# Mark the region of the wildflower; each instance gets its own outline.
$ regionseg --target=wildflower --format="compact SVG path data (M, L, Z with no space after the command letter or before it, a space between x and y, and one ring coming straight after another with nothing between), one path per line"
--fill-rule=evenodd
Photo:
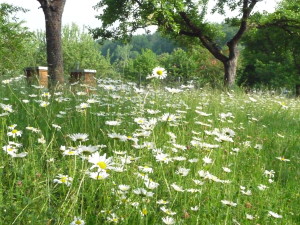
M153 168L146 166L138 166L138 168L141 172L146 173L153 173Z
M203 185L205 183L201 181L196 179L193 179L193 182L197 185Z
M202 159L205 164L211 164L213 162L212 159L206 156Z
M112 91L116 90L116 86L112 85L105 85L102 87L106 90L108 90Z
M199 161L199 159L197 158L194 158L187 160L191 163L195 163Z
M253 195L252 194L251 190L246 190L246 187L242 186L240 186L241 192L243 194L249 196Z
M281 161L287 162L291 160L284 158L286 157L280 156L282 157L275 157Z
M160 153L155 156L156 157L156 161L159 162L163 162L168 164L168 163L172 161L172 160L169 156L168 154Z
M26 156L27 154L27 152L18 153L17 155L18 149L18 147L21 147L22 145L18 143L13 142L9 142L9 145L3 146L2 149L9 155L14 158L22 158Z
M170 185L172 186L171 187L176 191L180 192L184 192L184 189L180 186L175 183L174 183Z
M87 173L90 177L91 178L97 180L101 180L106 179L109 175L106 171L102 170L103 171L93 172L87 172Z
M176 121L177 118L174 114L166 113L162 115L164 116L161 117L161 121L168 121L169 122Z
M86 109L90 107L89 103L81 103L80 105L75 108L79 109Z
M38 138L38 143L43 144L47 143L46 142L45 138L44 137L43 135L41 138Z
M74 148L75 147L71 147L67 149L66 150L65 146L61 146L60 149L61 150L64 152L61 154L69 156L75 155L79 155L81 153Z
M55 159L54 158L50 158L47 160L45 160L49 163L51 163L55 161Z
M120 219L115 213L111 213L109 217L107 217L107 219L109 222L118 223Z
M225 200L221 200L221 203L225 205L236 207L237 205L238 204L231 201Z
M141 195L149 197L153 197L154 193L152 192L148 192L146 189L142 188L136 188L138 189L134 189L133 192L134 194Z
M254 216L246 213L246 219L250 220L254 220L256 218Z
M146 180L144 183L147 188L150 189L154 189L158 187L159 185L159 183L154 182L150 180Z
M43 97L47 97L48 99L52 96L51 95L49 92L45 92L40 95Z
M8 105L0 103L0 107L5 111L10 113L14 111L12 108L12 105Z
M2 80L3 85L4 84L8 84L12 82L14 80L10 79L5 79L7 80Z
M255 149L260 150L264 147L260 144L256 144L254 147Z
M74 141L78 141L76 140L80 141L84 141L83 142L88 140L88 134L80 133L75 133L77 134L73 134L67 135Z
M147 109L147 111L148 113L153 115L159 113L160 111L161 110L157 110Z
M162 220L164 224L170 225L175 224L175 219L171 217L166 216L168 217L163 217Z
M270 211L268 211L268 216L271 216L275 218L282 218L282 215L280 215L274 212Z
M139 118L135 118L134 121L135 122L140 125L140 124L144 124L147 120L145 118L137 117Z
M57 130L60 130L61 128L62 127L58 125L53 123L52 126L54 128Z
M106 121L105 124L107 125L114 126L118 126L122 123L119 121Z
M162 200L158 200L156 203L160 205L164 205L169 203L170 202L160 199Z
M95 152L97 153L93 153L90 157L89 155L88 162L95 164L90 168L92 169L96 167L97 168L100 170L105 170L110 169L111 165L113 164L112 161L112 157L106 158L106 153L102 156L99 155L99 152Z
M211 113L207 113L197 110L194 111L199 114L201 116L207 117L213 115Z
M258 189L262 191L266 190L268 187L266 185L260 184L259 186L258 184Z
M117 187L123 192L127 192L130 188L130 186L128 185L124 185L122 184Z
M79 217L74 216L74 220L69 224L72 225L84 225L85 224L84 220L83 220Z
M50 103L46 101L41 101L40 104L41 107L47 107Z
M92 153L96 152L99 148L99 146L92 146L90 145L88 146L81 145L77 147L77 152L80 154Z
M190 170L190 169L185 168L183 167L179 167L177 171L174 172L177 174L183 176L187 176Z
M230 173L231 171L232 170L226 167L222 167L223 171L227 173Z
M199 209L199 207L197 206L189 208L193 211L198 211Z
M91 104L99 102L98 100L94 99L89 99L88 98L87 103Z
M274 176L275 172L274 170L267 171L269 170L265 170L264 173L265 176L269 178L273 178L275 175Z
M18 136L22 136L22 131L16 130L18 129L14 129L7 133L8 136L12 136L14 138Z
M183 91L184 90L172 88L165 87L165 89L169 92L173 94L174 93L179 93Z
M199 189L189 188L191 189L186 189L186 191L190 193L194 193L201 192L201 190Z
M80 92L75 93L80 96L85 95L87 95L87 93L82 91L78 91Z
M53 182L55 183L64 184L68 186L70 186L73 180L74 179L68 176L69 175L58 174L57 177L57 179L54 179Z
M31 131L35 133L37 133L41 132L41 130L33 127L28 126L30 127L26 127L26 129Z
M235 131L231 130L233 129L227 128L223 128L221 131L221 133L225 135L230 137L234 137L235 135Z
M147 76L146 79L156 78L161 79L165 79L167 76L167 72L164 68L160 67L157 67L153 69L152 74Z
M159 208L161 209L161 210L168 215L174 215L177 213L175 212L174 212L164 206L163 206Z
M218 134L218 135L215 139L216 141L221 142L225 141L230 142L234 142L232 138L226 135L222 134Z
M13 154L13 153L17 152L18 149L15 147L11 145L5 145L7 146L3 146L2 148L5 152L9 154Z

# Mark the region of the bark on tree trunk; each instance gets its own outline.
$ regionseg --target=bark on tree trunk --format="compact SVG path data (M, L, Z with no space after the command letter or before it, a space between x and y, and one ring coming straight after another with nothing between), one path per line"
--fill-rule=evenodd
M223 62L224 68L224 86L227 87L232 87L235 83L237 67L237 63L238 57L236 56L231 59L226 60L228 61Z
M62 47L61 34L62 16L64 8L65 2L67 0L54 0L50 1L46 0L38 0L40 3L44 13L45 19L46 32L47 52L47 57L48 71L50 78L50 86L55 86L58 84L63 84L64 82L63 64Z
M296 86L296 97L300 97L300 84L296 84L295 88Z

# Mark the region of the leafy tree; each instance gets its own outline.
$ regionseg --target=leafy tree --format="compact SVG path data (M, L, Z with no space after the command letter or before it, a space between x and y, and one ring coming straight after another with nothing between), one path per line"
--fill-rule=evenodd
M47 55L48 73L49 73L52 85L54 85L57 83L64 83L63 64L63 59L61 43L61 36L62 16L66 0L37 0L40 4L43 10L45 18L46 30L47 51Z
M10 71L14 71L18 70L27 66L31 58L29 57L30 47L30 39L32 34L27 28L22 26L22 20L21 22L13 15L18 12L24 12L28 11L23 8L4 3L0 3L0 59L0 74L6 73Z
M132 79L139 80L139 83L145 82L146 78L146 76L152 72L153 68L157 67L159 64L156 54L151 50L150 49L146 49L141 51L143 52L134 59L130 60L127 66L126 71L126 77Z
M197 86L201 86L208 85L212 87L220 87L222 83L222 65L204 48L200 46L194 46L194 48L187 51L179 48L175 50L170 54L163 54L158 58L160 62L168 71L168 81L173 81L185 83L189 81L193 80Z
M274 13L266 15L256 14L256 20L252 23L258 24L255 29L252 29L245 38L244 43L245 48L244 53L245 69L239 81L239 83L250 86L261 85L272 87L285 87L290 88L300 83L300 51L298 46L300 45L300 0L290 1L285 0L281 2L277 9Z
M64 26L62 30L62 43L65 73L69 73L72 70L78 67L84 69L94 69L98 71L99 75L105 76L106 75L111 75L113 72L111 66L109 62L106 58L101 55L100 48L101 46L93 40L92 36L83 30L81 31L75 23L70 26Z
M159 55L165 53L170 53L179 45L175 43L175 42L163 37L157 32L153 34L133 35L129 43L126 43L132 46L131 51L130 57L135 57L137 53L141 54L143 50L148 49L152 50L155 54ZM120 41L105 40L107 41L103 41L103 44L101 48L101 51L104 56L110 55L112 63L116 61L118 57L117 56L117 50L118 46L122 46L127 45Z
M150 25L157 25L159 30L163 33L173 36L183 35L198 41L218 60L222 62L224 69L224 84L230 86L234 84L236 75L237 63L239 54L238 47L239 42L248 27L248 22L251 13L254 7L259 0L217 0L213 11L225 14L225 7L228 6L229 10L239 9L240 13L240 18L236 18L234 21L238 29L234 35L227 43L228 50L227 54L223 52L221 46L218 45L216 36L217 30L215 26L205 21L204 17L207 11L208 0L188 1L190 0L166 0L162 1L156 0L122 0L118 1L106 0L102 0L94 7L103 11L98 17L102 22L102 27L93 30L94 37L115 38L127 37L138 29L147 27Z

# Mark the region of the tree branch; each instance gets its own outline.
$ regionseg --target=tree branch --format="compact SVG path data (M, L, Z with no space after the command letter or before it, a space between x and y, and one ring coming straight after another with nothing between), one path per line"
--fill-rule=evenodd
M239 29L233 38L229 41L228 40L227 46L229 47L230 51L229 59L235 57L236 52L234 49L241 38L247 29L247 22L254 7L259 0L252 0L249 6L249 2L250 0L243 0L242 15L241 21Z
M223 62L227 60L227 57L220 52L220 48L208 37L204 35L202 31L192 23L192 22L188 17L186 13L187 12L179 12L179 14L187 26L189 28L193 31L191 32L187 32L190 34L194 36L194 37L198 37L203 45L218 59Z

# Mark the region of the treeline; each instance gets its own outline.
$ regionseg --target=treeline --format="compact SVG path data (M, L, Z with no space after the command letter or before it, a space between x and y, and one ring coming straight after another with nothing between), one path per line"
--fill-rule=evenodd
M146 76L157 66L161 66L167 69L169 76L165 82L178 82L182 83L192 80L199 86L209 85L213 87L223 86L223 67L208 51L191 40L171 39L162 36L158 33L133 36L132 40L127 43L108 41L102 43L94 40L87 30L81 29L76 25L72 25L63 27L62 34L63 46L64 68L66 76L74 69L78 68L89 69L96 69L98 77L111 77L143 83L147 83ZM300 13L294 12L293 17L294 24L284 28L267 24L274 20L274 16L279 14L259 14L254 17L253 23L257 20L264 21L262 27L253 27L243 39L240 46L241 54L238 71L237 85L253 88L287 88L293 90L300 79L300 69L299 30L299 25L294 21L300 21ZM0 74L10 74L22 73L22 69L29 66L46 66L46 41L44 32L29 32L17 18L11 16L23 9L2 3L0 8L1 12L0 17ZM215 24L216 29L223 35L219 42L220 46L226 45L227 40L231 38L237 28L228 24ZM296 9L288 5L283 8L290 12Z

